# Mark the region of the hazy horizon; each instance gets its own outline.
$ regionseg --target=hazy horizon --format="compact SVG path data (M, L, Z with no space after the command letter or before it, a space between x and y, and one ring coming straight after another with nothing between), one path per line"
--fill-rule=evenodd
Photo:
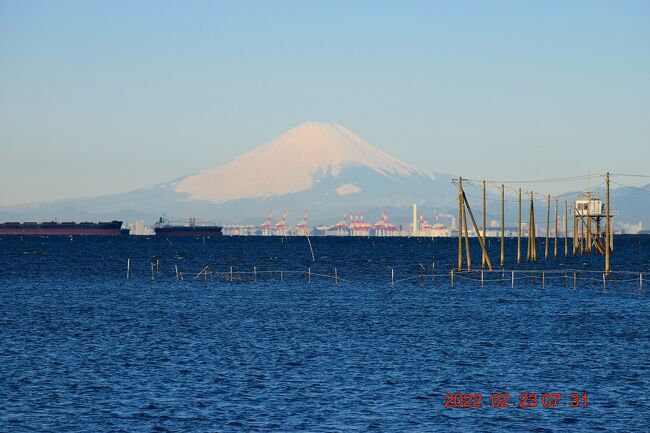
M305 121L327 121L341 124L386 153L423 169L475 178L518 180L577 176L607 171L646 174L650 152L650 4L646 2L493 2L480 4L467 2L349 3L255 2L111 3L3 1L0 5L0 137L4 157L0 159L0 205L118 193L173 180L226 162L265 143ZM552 185L550 193L565 192L568 187Z

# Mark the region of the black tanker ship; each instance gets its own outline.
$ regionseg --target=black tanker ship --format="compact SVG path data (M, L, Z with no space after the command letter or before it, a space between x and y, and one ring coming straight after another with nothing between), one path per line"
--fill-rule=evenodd
M155 234L158 236L222 236L222 226L207 224L197 224L196 218L189 218L189 221L185 224L173 224L161 217L154 227Z
M78 223L72 222L21 222L10 222L0 223L0 235L101 235L120 236L121 232L122 221L114 221L108 222L82 222Z

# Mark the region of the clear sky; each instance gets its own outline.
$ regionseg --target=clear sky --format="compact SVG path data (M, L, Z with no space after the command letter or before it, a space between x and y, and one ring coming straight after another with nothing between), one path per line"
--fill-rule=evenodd
M650 174L650 1L456 1L440 2L322 1L204 1L0 1L0 204L121 192L169 180L222 163L265 142L303 121L337 121L395 157L431 170L478 178L504 179L560 177L606 171Z

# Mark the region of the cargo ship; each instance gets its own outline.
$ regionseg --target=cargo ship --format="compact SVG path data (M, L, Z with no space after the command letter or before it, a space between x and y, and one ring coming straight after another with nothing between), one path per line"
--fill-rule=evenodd
M52 235L121 235L122 221L114 221L109 222L82 222L78 223L72 222L21 222L10 222L0 223L0 235L43 235L47 236Z
M189 218L188 222L183 224L176 224L162 218L161 217L154 227L155 234L158 236L222 236L222 226L202 223L197 223L196 218Z

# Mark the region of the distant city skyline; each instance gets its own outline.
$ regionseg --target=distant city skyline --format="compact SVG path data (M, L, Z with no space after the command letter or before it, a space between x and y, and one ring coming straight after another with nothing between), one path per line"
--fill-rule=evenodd
M222 164L307 121L335 122L349 128L371 144L404 161L428 170L475 178L515 180L566 177L607 171L650 174L650 3L642 1L604 2L308 2L289 1L271 2L36 2L2 1L0 13L0 205L117 193L171 180ZM561 192L572 185L550 185L550 193Z

